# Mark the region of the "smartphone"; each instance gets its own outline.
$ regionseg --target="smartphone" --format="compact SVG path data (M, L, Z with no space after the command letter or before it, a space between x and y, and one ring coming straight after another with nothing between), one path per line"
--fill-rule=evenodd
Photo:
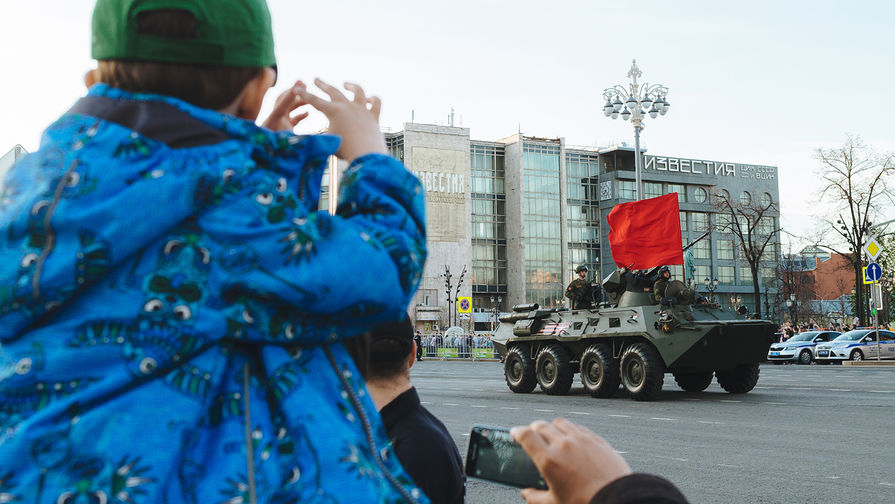
M484 425L474 425L470 432L465 469L467 476L493 481L522 488L529 488L548 489L545 481L526 452L515 441L510 434L508 428Z

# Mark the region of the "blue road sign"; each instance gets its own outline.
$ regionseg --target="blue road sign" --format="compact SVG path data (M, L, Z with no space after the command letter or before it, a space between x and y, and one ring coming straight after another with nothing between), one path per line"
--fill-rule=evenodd
M882 276L882 267L877 263L873 262L869 263L866 269L866 276L869 281L876 282L880 280Z

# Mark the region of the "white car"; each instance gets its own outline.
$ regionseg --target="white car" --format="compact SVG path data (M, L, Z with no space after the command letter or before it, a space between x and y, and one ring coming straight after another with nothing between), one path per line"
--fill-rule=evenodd
M842 333L835 331L809 331L800 333L781 343L775 343L770 346L767 357L768 361L776 363L789 362L796 362L800 364L810 364L813 359L815 345L822 343L829 342L840 335Z
M895 359L895 333L887 330L879 330L880 343L877 345L875 329L859 329L844 333L831 342L819 344L815 347L815 358L818 362L827 361L840 362L846 360L858 361L865 360L876 360L879 347L879 355L881 359Z

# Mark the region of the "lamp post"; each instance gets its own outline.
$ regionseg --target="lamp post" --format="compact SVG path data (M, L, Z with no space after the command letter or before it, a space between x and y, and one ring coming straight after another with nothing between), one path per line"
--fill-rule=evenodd
M490 296L490 300L492 304L493 314L492 326L491 330L492 334L496 331L498 320L498 313L500 305L502 302L502 296L498 295L496 298L496 300L494 295Z
M790 311L790 315L793 326L796 326L796 320L795 315L796 311L795 306L795 294L790 294L789 300L785 301L787 306Z
M709 293L709 301L713 303L714 301L714 294L720 281L716 278L710 280L707 276L704 279L704 283Z
M639 142L640 132L643 128L643 120L647 114L654 119L659 115L666 115L670 105L666 99L668 88L660 84L640 84L636 81L642 74L633 59L632 66L627 75L632 80L626 89L623 85L617 85L604 89L603 94L606 102L602 110L605 116L615 119L620 115L624 121L630 119L633 126L635 135L635 172L636 200L642 200L642 182L641 178L642 162Z

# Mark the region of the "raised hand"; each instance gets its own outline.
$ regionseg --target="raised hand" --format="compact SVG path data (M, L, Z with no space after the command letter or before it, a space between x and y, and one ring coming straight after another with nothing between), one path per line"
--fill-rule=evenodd
M341 91L319 79L315 79L315 85L327 94L330 100L319 97L309 92L304 84L300 81L293 87L299 99L320 111L329 119L328 133L340 136L343 140L336 154L349 163L358 157L371 153L386 153L385 140L380 130L379 121L381 102L378 97L367 97L362 88L357 84L345 83L344 88L353 94L353 99L348 99Z
M292 131L297 124L308 116L309 112L306 111L292 116L292 112L307 103L299 96L296 89L299 85L304 89L304 84L300 81L296 81L293 87L280 94L277 98L273 109L270 115L262 124L263 127L276 131Z
M557 418L551 423L540 420L523 427L514 427L510 433L530 456L547 483L549 490L523 489L520 494L526 502L532 504L588 504L599 490L613 481L632 472L625 460L603 439L584 427L562 418Z

